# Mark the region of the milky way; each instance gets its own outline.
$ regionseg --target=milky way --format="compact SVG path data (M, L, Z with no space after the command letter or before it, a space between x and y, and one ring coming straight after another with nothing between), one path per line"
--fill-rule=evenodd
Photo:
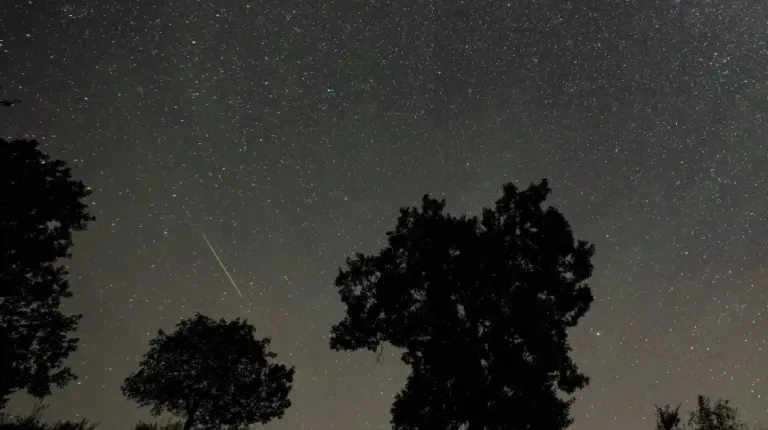
M391 402L407 372L394 348L385 349L380 364L373 353L337 353L328 348L328 331L344 312L331 283L339 265L354 251L376 252L402 205L416 205L424 192L446 199L452 213L476 212L499 197L503 182L527 183L547 176L554 190L553 201L571 221L576 236L596 244L593 309L573 333L574 357L593 381L574 406L575 429L650 429L654 403L690 401L698 394L730 398L749 420L767 420L768 368L766 333L768 210L768 6L764 1L656 0L632 1L467 1L427 0L245 1L54 0L37 2L14 1L0 23L0 80L5 98L21 98L24 104L3 109L0 135L40 139L46 151L69 162L76 176L93 189L90 206L98 221L75 239L71 283L75 295L66 309L83 313L80 348L70 361L81 380L49 398L51 418L85 417L102 422L102 429L122 428L149 415L122 398L119 388L156 332L197 311L216 317L247 317L273 344L282 361L297 367L292 409L269 429L387 429ZM199 231L216 239L247 300L240 300L212 259Z

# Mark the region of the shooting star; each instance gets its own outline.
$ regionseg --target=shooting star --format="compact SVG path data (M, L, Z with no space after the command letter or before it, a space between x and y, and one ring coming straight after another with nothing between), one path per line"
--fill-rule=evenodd
M210 249L226 275L233 286L241 298L244 298L241 292L230 274L220 258L214 248L211 244L207 238L204 233L201 233L206 243Z

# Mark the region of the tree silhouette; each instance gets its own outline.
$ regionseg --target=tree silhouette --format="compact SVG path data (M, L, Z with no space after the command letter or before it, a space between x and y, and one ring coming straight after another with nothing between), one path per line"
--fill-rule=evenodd
M70 297L66 266L59 263L61 259L70 257L73 231L84 230L91 217L83 200L91 192L80 182L72 179L70 170L64 161L51 159L39 150L35 141L17 140L10 142L0 139L0 376L0 409L4 408L11 393L23 390L40 399L50 394L52 385L61 387L76 377L62 362L76 349L77 339L68 336L76 327L81 315L67 315L60 311L61 300Z
M402 208L394 231L387 232L388 246L376 255L357 254L346 261L347 269L339 272L335 282L346 309L346 317L332 328L331 347L336 350L377 350L385 341L403 350L402 360L411 367L411 374L392 406L392 424L397 430L432 428L482 430L534 428L544 430L564 429L569 425L573 393L589 382L569 357L568 329L575 326L594 300L586 281L591 276L594 247L583 241L575 241L568 223L559 210L540 207L551 191L546 180L523 191L508 183L494 209L486 208L480 218L463 216L459 218L444 214L445 203L425 195L419 208Z
M680 430L681 419L680 410L681 404L674 408L667 404L663 407L655 406L656 420L656 430Z
M224 320L216 321L198 313L193 318L182 320L170 335L160 330L157 337L150 342L150 348L139 364L139 370L126 379L122 388L124 395L143 406L151 406L154 416L166 411L185 418L184 430L195 428L214 428L245 429L253 423L265 423L282 416L290 404L289 395L295 369L269 362L277 356L268 350L270 338L256 340L254 326L238 319L228 322Z
M688 430L747 430L747 425L739 420L738 409L730 405L728 400L718 399L713 406L708 398L700 395L697 397L697 405L695 410L691 412L688 422Z

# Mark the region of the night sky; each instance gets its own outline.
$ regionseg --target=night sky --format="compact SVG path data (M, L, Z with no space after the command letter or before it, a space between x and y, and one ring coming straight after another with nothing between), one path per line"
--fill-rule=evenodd
M572 336L575 359L593 380L574 406L575 429L651 430L653 404L691 402L697 393L728 398L751 420L768 420L768 248L768 4L762 0L531 1L365 0L211 0L9 1L0 22L0 95L23 100L23 104L0 110L0 136L38 138L44 150L71 163L76 177L94 189L89 204L98 221L75 239L68 310L83 313L80 348L69 361L81 378L49 399L49 418L88 417L107 429L123 429L149 415L122 397L119 387L158 330L200 311L213 317L245 317L272 340L280 361L297 367L291 409L267 429L387 429L392 399L408 373L391 346L378 365L374 353L336 353L328 347L328 332L344 311L332 282L345 257L356 251L377 252L401 205L416 205L424 192L447 200L451 213L475 213L499 198L504 181L524 186L547 176L554 190L552 201L569 219L577 237L595 243L594 306ZM205 233L245 295L241 300L203 240ZM23 398L13 406L29 407Z

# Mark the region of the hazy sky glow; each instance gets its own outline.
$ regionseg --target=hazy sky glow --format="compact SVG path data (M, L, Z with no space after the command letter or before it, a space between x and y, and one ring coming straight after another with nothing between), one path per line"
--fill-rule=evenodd
M378 250L401 205L415 205L424 193L446 198L452 212L475 212L501 195L501 184L511 180L521 186L547 176L554 190L553 201L570 220L577 237L596 243L595 306L572 336L577 361L593 380L574 407L575 430L609 429L648 430L654 403L689 401L698 393L729 398L752 419L768 419L767 276L768 246L768 3L752 0L531 1L364 0L52 1L14 2L0 22L0 83L7 98L21 98L24 104L1 110L0 135L37 138L51 154L69 161L76 176L93 188L91 208L98 222L75 239L71 282L76 296L67 308L86 315L79 332L83 343L71 362L81 379L50 399L50 416L70 419L78 414L103 423L101 429L124 428L147 415L122 398L119 388L156 332L199 310L213 317L248 317L272 343L281 360L297 367L292 409L267 429L387 429L390 405L407 373L391 347L378 365L374 354L331 352L327 332L344 313L331 281L350 252ZM245 296L241 300L200 233L204 233Z

